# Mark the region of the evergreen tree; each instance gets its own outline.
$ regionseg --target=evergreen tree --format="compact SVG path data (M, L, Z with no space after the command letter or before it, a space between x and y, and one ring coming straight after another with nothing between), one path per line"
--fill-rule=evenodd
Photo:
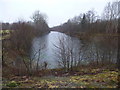
M85 29L87 25L86 15L84 13L83 18L81 22L81 29Z

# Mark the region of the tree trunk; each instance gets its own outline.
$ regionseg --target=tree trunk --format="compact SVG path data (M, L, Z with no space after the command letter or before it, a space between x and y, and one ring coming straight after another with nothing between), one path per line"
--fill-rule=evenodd
M39 48L39 53L37 62L36 69L37 73L39 69L39 65L40 55L41 52Z

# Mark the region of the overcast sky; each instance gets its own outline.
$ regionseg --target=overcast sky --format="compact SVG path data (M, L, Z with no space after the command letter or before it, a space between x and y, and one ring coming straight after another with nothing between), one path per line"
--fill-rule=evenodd
M16 21L21 18L26 20L30 20L30 16L32 16L33 12L37 10L40 10L40 12L45 13L48 17L48 24L50 27L54 26L59 25L67 21L68 19L78 15L81 13L87 12L88 10L93 9L94 9L100 16L104 8L107 3L108 2L113 1L115 0L0 0L0 21L5 22L9 22L11 23Z

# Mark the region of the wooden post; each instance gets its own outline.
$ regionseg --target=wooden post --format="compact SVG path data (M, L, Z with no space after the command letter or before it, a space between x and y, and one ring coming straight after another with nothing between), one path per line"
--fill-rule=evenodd
M117 29L118 37L118 46L117 59L118 71L118 88L120 88L120 18L119 16L118 23L118 31Z

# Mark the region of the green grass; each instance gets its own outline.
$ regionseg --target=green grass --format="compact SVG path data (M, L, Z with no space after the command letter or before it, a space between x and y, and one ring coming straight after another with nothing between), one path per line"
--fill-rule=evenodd
M2 34L2 36L0 36L0 40L3 40L9 38L11 30L0 30L0 34Z
M7 34L11 32L11 30L0 30L0 34L4 34L7 33Z

